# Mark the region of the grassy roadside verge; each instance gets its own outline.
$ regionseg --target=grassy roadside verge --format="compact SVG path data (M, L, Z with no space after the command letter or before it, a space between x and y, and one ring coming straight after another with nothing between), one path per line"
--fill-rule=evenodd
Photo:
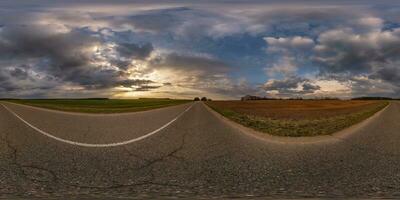
M390 103L385 101L374 104L360 111L348 114L319 119L290 120L278 119L274 119L238 113L228 109L221 109L215 106L208 104L209 107L231 120L240 124L258 131L278 136L285 136L294 137L307 136L328 135L344 129L360 122L368 118L388 105Z
M72 112L87 113L115 113L134 112L147 110L177 105L190 102L190 100L163 99L162 99L32 99L28 100L6 100L10 102L27 105L55 110Z

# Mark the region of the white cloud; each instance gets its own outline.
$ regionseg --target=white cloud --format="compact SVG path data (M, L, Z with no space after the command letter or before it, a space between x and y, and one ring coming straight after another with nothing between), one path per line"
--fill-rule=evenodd
M356 20L355 26L359 26L356 28L363 30L369 31L373 30L374 31L378 31L382 29L384 21L380 18L376 17L372 17L371 16L367 17L364 17Z
M268 49L266 49L270 52L286 52L298 50L306 50L314 46L314 42L312 39L305 37L297 36L293 36L295 37L277 37L279 38L271 37L264 37L264 39L267 43L268 45Z
M264 68L264 69L269 77L273 77L277 75L292 76L296 74L297 68L296 64L293 58L289 56L282 56L281 58L270 67Z

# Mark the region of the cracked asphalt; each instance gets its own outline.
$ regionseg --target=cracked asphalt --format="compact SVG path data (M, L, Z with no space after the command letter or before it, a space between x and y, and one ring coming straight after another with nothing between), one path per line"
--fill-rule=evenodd
M377 197L400 198L400 103L393 102L378 117L345 138L327 142L319 142L307 144L297 143L276 143L251 137L225 122L207 109L203 103L194 103L193 107L166 128L148 138L131 144L107 148L92 148L76 146L56 141L37 132L0 106L0 198L106 198L155 198L159 197L208 198L227 198L238 197L249 198L262 197L281 198L304 197L345 197L368 198ZM137 137L168 122L192 105L188 104L138 113L104 116L80 115L49 111L23 106L7 104L7 106L30 123L57 136L81 142L116 142Z

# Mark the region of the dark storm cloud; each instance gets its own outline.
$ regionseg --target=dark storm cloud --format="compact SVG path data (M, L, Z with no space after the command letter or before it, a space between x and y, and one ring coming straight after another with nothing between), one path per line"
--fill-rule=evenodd
M151 90L160 88L162 86L156 86L146 85L142 85L140 86L134 90L137 91L149 91Z
M90 57L83 49L96 44L97 40L96 38L75 30L59 33L55 31L55 27L39 26L8 26L3 28L0 34L0 54L2 58L10 58L15 60L26 59L36 59L43 62L43 66L38 66L39 69L44 70L60 78L74 70L76 73L76 69L88 64L90 61Z
M10 82L8 77L0 70L0 94L4 92L11 91L12 91L18 88L18 86L15 86Z
M143 59L147 58L154 49L153 45L151 43L147 43L143 45L140 45L132 43L119 43L116 49L119 52L120 56L127 58L132 58L139 59L143 60Z
M102 43L100 39L83 30L79 29L66 30L61 32L56 27L50 26L7 26L2 28L0 35L0 59L13 59L16 63L25 62L34 62L32 70L45 74L61 84L67 82L90 89L102 89L111 88L119 86L128 87L144 85L153 82L149 80L129 79L126 71L126 65L117 69L113 68L108 68L97 64L91 48ZM153 48L150 44L140 46L133 44L124 44L118 50L125 56L133 57L141 59L147 57ZM26 69L20 67L11 71L11 76L17 79L22 79L26 78ZM123 62L116 59L113 60L119 64ZM2 69L7 66L1 66Z
M310 94L320 89L319 85L312 84L310 80L309 79L296 76L291 76L293 77L286 78L282 80L271 80L265 84L264 83L263 89L266 91L278 91L280 95L284 95L305 94ZM298 90L300 86L301 90Z
M26 79L28 78L28 74L26 70L24 69L18 68L14 68L16 69L13 69L10 73L11 76L16 78L19 79Z
M69 31L65 33L61 32L61 33L56 32L57 27L49 26L24 25L24 26L5 26L0 33L1 40L0 43L0 55L4 58L5 56L10 57L22 58L27 57L45 57L47 56L57 63L68 65L71 63L71 65L79 65L89 59L80 57L78 53L82 53L82 48L88 46L94 45L97 41L97 38L83 33L78 30Z
M129 69L129 68L131 65L132 60L127 59L129 60L115 59L110 59L109 62L113 65L117 67L122 70L126 70Z
M395 59L400 52L400 35L393 32L373 32L361 35L356 34L349 30L334 30L322 34L319 38L319 44L316 48L316 55L315 60L321 67L321 72L333 73L348 72L357 73L370 71L374 65L378 64L385 65L385 62Z
M302 85L303 89L303 91L308 92L313 92L322 88L320 86L311 84L306 82L307 83L305 83Z
M369 74L369 78L374 79L383 80L394 84L400 88L400 62L396 63L391 65L389 64L384 67L379 69L377 72L370 75Z
M104 89L116 87L120 86L127 87L138 86L154 82L149 80L135 79L128 79L123 72L112 69L98 69L89 67L87 68L79 68L69 71L69 73L63 76L64 80L73 81L71 82L76 83L88 89Z
M365 91L370 91L370 89L367 90L360 85L361 84L372 86L379 84L383 87L385 86L387 91L399 90L400 86L400 72L399 67L400 59L398 56L400 53L400 29L394 29L385 31L377 30L362 34L355 33L350 30L335 30L321 34L319 41L319 45L316 46L316 55L314 61L320 68L321 75L325 77L330 77L334 79L343 81L350 80L355 76L364 76L371 80L358 80L353 82L352 87L360 93L362 88ZM379 81L382 81L388 84L380 84ZM388 92L387 95L395 95ZM385 90L381 89L377 92Z
M55 86L51 84L36 83L36 80L28 73L26 69L22 68L10 68L6 69L0 68L0 97L10 97L11 94L17 94L17 96L22 92L32 94L38 94L39 91L46 93ZM24 65L23 67L28 67Z

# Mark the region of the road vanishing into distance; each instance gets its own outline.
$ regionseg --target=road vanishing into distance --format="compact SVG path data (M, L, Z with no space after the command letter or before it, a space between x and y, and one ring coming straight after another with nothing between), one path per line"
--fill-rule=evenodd
M209 109L202 103L198 102L143 112L105 115L66 113L7 103L0 104L0 198L23 197L27 198L40 197L68 198L73 197L100 197L108 199L130 197L142 198L151 197L195 197L202 198L243 197L247 198L260 197L382 197L400 198L400 103L393 102L384 110L355 129L348 129L351 133L344 136L328 136L309 142L284 141L255 137L232 125Z

